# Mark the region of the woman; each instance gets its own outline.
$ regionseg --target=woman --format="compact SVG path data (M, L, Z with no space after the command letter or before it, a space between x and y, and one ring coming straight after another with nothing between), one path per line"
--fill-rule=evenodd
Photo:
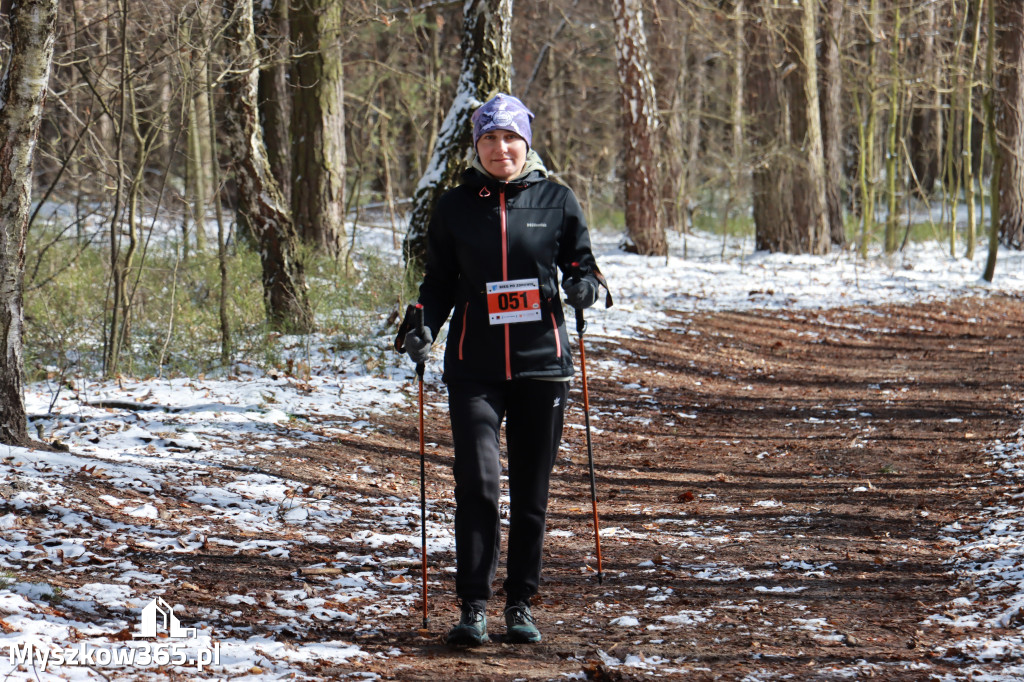
M459 186L441 196L428 228L426 269L419 296L425 324L421 335L413 330L405 337L405 348L414 362L425 362L436 333L452 313L445 354L443 380L447 383L455 457L456 592L461 604L461 621L448 632L447 643L476 646L488 641L486 609L498 563L500 544L499 494L500 490L499 432L504 419L507 440L510 506L504 615L507 629L505 642L539 642L541 638L530 609L530 599L538 592L550 474L561 438L564 411L573 369L558 283L560 269L567 302L578 309L592 306L598 297L598 274L583 213L571 189L546 179L546 168L532 147L531 113L517 98L501 93L476 110L472 118L476 159Z

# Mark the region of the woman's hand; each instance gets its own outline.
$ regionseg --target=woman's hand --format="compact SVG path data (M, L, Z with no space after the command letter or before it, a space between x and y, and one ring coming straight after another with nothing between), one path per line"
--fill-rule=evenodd
M582 309L590 307L597 301L598 295L598 287L593 282L586 278L582 278L575 280L568 280L563 283L567 303L574 308L578 309Z
M409 330L405 337L405 350L414 363L418 364L425 363L429 356L430 349L433 342L432 334L429 328L425 327L421 330L414 328Z

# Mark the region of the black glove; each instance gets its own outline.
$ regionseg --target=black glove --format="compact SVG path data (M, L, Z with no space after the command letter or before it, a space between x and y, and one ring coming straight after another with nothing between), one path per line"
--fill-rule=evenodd
M597 301L598 295L598 287L594 282L587 278L582 278L577 280L568 280L563 283L563 289L566 295L566 302L574 308L579 309L587 308L593 305Z
M404 341L405 350L415 364L425 363L428 358L433 340L432 334L429 328L423 327L421 336L418 329L414 328L409 330L406 335Z

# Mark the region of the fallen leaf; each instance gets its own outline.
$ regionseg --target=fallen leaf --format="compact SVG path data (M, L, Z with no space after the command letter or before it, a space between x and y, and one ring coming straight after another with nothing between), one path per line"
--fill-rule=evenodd
M128 641L133 639L133 634L130 628L126 628L111 635L110 638L113 641Z

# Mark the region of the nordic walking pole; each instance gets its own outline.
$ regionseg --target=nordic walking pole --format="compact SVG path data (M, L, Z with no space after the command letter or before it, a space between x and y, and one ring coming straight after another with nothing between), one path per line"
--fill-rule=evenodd
M425 470L424 405L424 381L425 363L421 362L416 364L416 373L418 377L419 418L420 489L421 545L421 571L423 614L423 629L429 629L428 609L427 566L426 507ZM413 323L421 336L424 324L423 319L423 304L416 304L413 310Z
M593 520L594 527L598 578L599 585L603 582L602 557L599 533L599 520L597 506L596 486L589 412L589 400L584 343L583 336L586 329L586 323L582 309L575 309L576 322L580 351L581 372L582 376L586 439L589 470Z

